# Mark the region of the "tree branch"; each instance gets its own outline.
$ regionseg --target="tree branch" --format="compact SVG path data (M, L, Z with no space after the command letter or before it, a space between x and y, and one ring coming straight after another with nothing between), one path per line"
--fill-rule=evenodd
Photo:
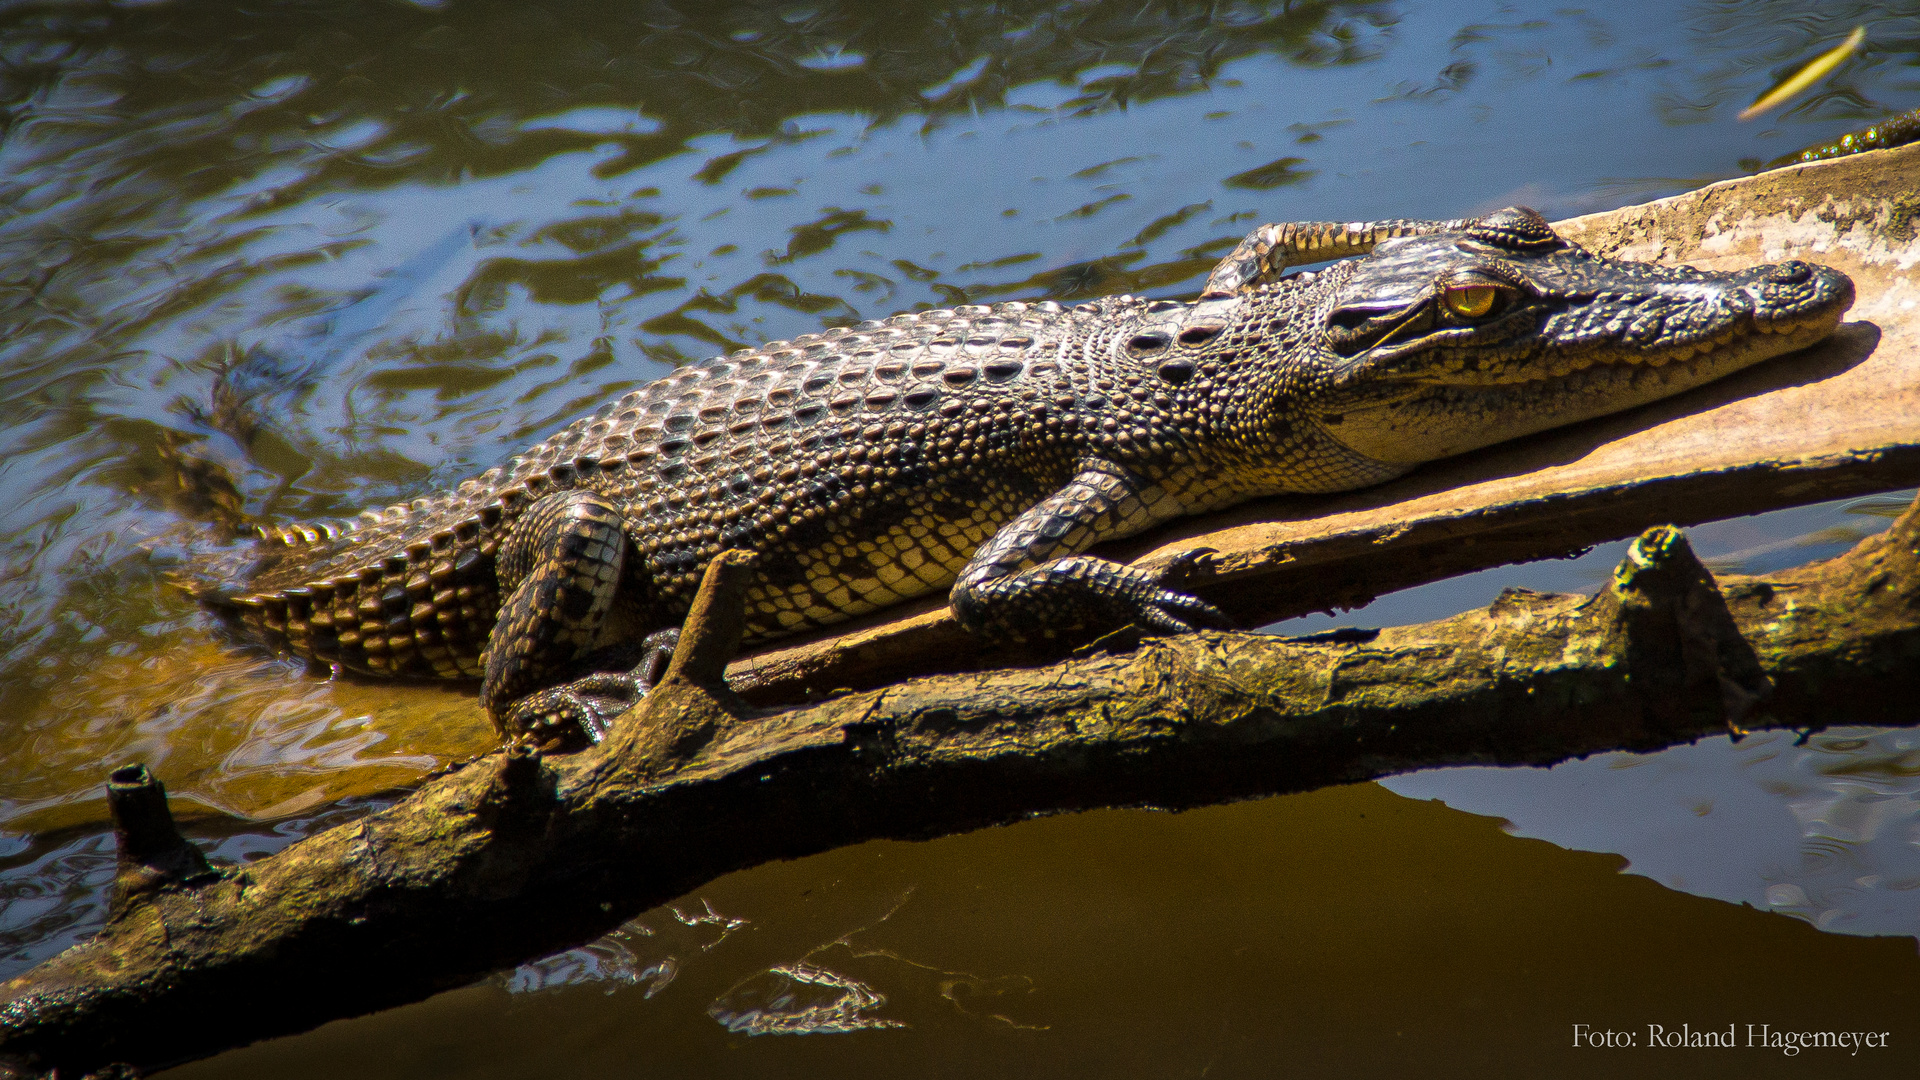
M131 897L100 935L0 988L0 1052L15 1070L94 1069L115 1061L146 1069L425 996L609 931L630 917L732 870L879 837L924 837L1013 821L1030 814L1118 805L1192 806L1354 781L1443 764L1542 764L1612 748L1652 749L1749 726L1912 722L1911 699L1920 682L1920 503L1884 533L1834 561L1766 577L1713 582L1676 529L1654 528L1639 538L1607 588L1590 598L1508 591L1488 609L1421 626L1299 640L1212 632L1141 641L1128 652L1096 652L1043 668L934 677L773 713L755 713L724 689L693 677L723 646L738 609L715 602L735 566L718 562L708 574L668 678L614 726L603 745L573 756L545 758L518 746L431 782L403 803L239 869L160 882ZM369 957L380 957L382 979L364 978Z

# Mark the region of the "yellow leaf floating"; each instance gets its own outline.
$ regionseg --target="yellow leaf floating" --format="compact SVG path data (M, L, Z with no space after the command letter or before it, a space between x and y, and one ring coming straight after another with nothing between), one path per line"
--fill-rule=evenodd
M1797 72L1786 79L1738 115L1738 120L1747 121L1773 109L1799 94L1830 73L1863 45L1866 39L1866 27L1857 25L1844 42L1813 60Z

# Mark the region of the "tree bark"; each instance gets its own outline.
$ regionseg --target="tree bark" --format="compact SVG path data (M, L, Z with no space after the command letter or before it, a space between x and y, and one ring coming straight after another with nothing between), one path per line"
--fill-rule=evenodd
M1297 640L1210 632L1163 639L1117 634L1050 664L897 680L912 673L1005 663L1009 658L961 652L936 615L916 614L725 665L738 643L743 561L725 556L711 568L666 679L592 750L560 758L512 748L430 780L407 801L243 867L208 870L178 839L145 773L119 775L118 831L128 838L109 921L98 936L0 987L0 1072L145 1070L408 1001L590 938L726 872L869 839L929 837L1052 812L1121 805L1196 806L1451 764L1542 764L1607 749L1653 749L1733 729L1911 722L1920 672L1920 511L1910 509L1888 533L1831 562L1762 578L1711 579L1671 527L1642 534L1606 589L1590 599L1510 591L1487 609L1416 627ZM1318 504L1269 504L1144 540L1130 551L1149 564L1185 566L1191 586L1251 621L1328 606L1467 569L1562 552L1666 519L1696 520L1920 480L1920 381L1912 374L1918 325L1897 306L1912 293L1915 148L1789 170L1565 226L1598 251L1746 263L1819 245L1861 285L1855 320L1829 345L1669 404L1468 458L1378 490ZM815 699L802 707L755 709L735 689L763 702Z

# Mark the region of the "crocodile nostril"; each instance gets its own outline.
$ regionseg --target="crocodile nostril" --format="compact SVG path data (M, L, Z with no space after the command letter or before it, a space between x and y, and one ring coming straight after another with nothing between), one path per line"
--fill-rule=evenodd
M1796 260L1778 264L1771 268L1768 278L1771 283L1786 284L1800 284L1810 279L1813 274L1813 266L1804 262Z

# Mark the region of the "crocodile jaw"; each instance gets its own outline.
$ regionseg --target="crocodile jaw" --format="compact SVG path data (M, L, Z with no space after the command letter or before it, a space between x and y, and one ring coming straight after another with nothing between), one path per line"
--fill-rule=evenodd
M1674 322L1690 331L1644 342L1620 331L1621 320L1608 317L1604 302L1585 298L1535 318L1517 312L1522 327L1441 332L1347 365L1330 382L1313 411L1323 430L1346 448L1379 462L1405 467L1635 407L1692 389L1769 359L1813 345L1835 331L1853 299L1852 281L1830 268L1790 263L1664 284L1636 301L1685 293L1692 310L1680 310Z
M1594 364L1554 377L1512 383L1432 385L1404 398L1352 409L1322 419L1323 430L1348 448L1376 461L1401 465L1417 464L1654 402L1706 384L1763 361L1817 344L1838 327L1839 311L1829 318L1810 320L1788 328L1739 336L1724 345L1687 349L1687 355L1667 357L1660 363Z

